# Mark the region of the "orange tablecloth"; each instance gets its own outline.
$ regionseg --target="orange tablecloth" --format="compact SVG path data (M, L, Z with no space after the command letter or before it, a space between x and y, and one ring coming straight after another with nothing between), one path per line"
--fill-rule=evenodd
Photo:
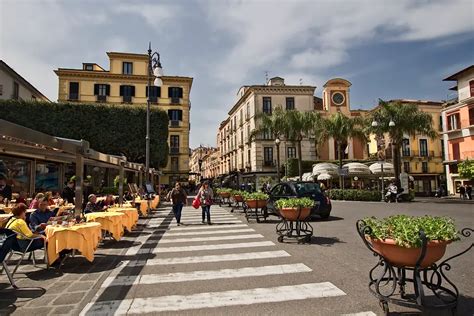
M98 244L101 239L101 223L82 223L69 227L65 227L58 225L48 225L45 230L45 232L47 239L47 247L48 259L50 264L57 260L61 251L67 249L74 249L79 250L86 259L91 262L94 260L94 253L97 248Z
M138 200L140 201L135 201L135 205L139 208L140 213L144 216L147 216L148 212L148 205L149 201L147 200Z
M138 211L136 208L130 207L112 207L114 208L110 208L106 211L111 212L119 212L124 214L125 216L122 223L125 228L127 231L131 232L132 230L136 225L138 221L139 216Z
M126 215L120 212L94 212L85 215L87 222L98 222L102 225L102 229L111 233L113 238L118 241L123 236L124 232L123 222L125 221Z

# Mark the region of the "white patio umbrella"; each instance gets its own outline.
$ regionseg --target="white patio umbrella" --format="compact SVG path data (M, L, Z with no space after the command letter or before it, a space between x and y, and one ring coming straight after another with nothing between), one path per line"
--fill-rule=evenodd
M320 163L313 165L313 170L312 174L313 176L317 176L321 174L328 174L332 176L337 176L338 174L338 167L336 164L330 163Z
M376 162L369 166L370 171L374 174L377 175L378 175L382 174L382 163L380 162ZM383 174L385 175L393 175L394 173L394 168L393 164L386 162L384 162L383 165Z
M317 180L322 181L329 180L333 177L330 174L326 173L322 173L317 176Z
M313 180L313 176L311 172L309 173L304 173L302 176L302 181L311 181Z
M363 176L370 175L372 174L368 166L361 163L355 162L344 164L342 168L348 170L348 175L351 176Z

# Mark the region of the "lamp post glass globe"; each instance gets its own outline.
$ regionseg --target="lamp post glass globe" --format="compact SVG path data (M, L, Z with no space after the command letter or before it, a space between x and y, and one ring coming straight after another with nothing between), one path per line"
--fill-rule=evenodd
M163 76L163 71L162 67L158 67L160 66L156 67L153 69L153 73L155 77L159 77Z
M396 125L394 121L392 120L390 120L389 125L390 127L394 127Z
M372 127L377 127L378 126L378 122L374 120L371 124Z
M280 143L280 139L278 138L275 139L275 144L278 146Z
M154 86L159 87L161 87L163 84L163 82L161 78L157 77L158 78L155 78L154 82Z

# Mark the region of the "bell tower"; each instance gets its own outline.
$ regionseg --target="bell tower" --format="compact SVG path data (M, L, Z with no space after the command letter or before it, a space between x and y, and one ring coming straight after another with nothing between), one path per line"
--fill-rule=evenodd
M339 78L331 79L324 84L323 95L323 105L324 109L330 113L334 113L339 111L344 113L344 114L348 115L350 111L350 89L351 83L345 79Z

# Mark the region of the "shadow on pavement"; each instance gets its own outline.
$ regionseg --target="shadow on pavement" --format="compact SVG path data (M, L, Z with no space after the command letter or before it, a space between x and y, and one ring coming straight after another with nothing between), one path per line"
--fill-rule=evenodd
M316 236L312 236L310 243L311 244L323 246L325 247L329 247L337 243L345 243L345 242L336 237L328 237Z
M0 315L8 315L14 312L17 308L14 304L19 301L23 302L27 302L42 296L47 292L44 288L36 287L20 287L19 289L15 289L11 288L9 284L1 284L0 297Z

